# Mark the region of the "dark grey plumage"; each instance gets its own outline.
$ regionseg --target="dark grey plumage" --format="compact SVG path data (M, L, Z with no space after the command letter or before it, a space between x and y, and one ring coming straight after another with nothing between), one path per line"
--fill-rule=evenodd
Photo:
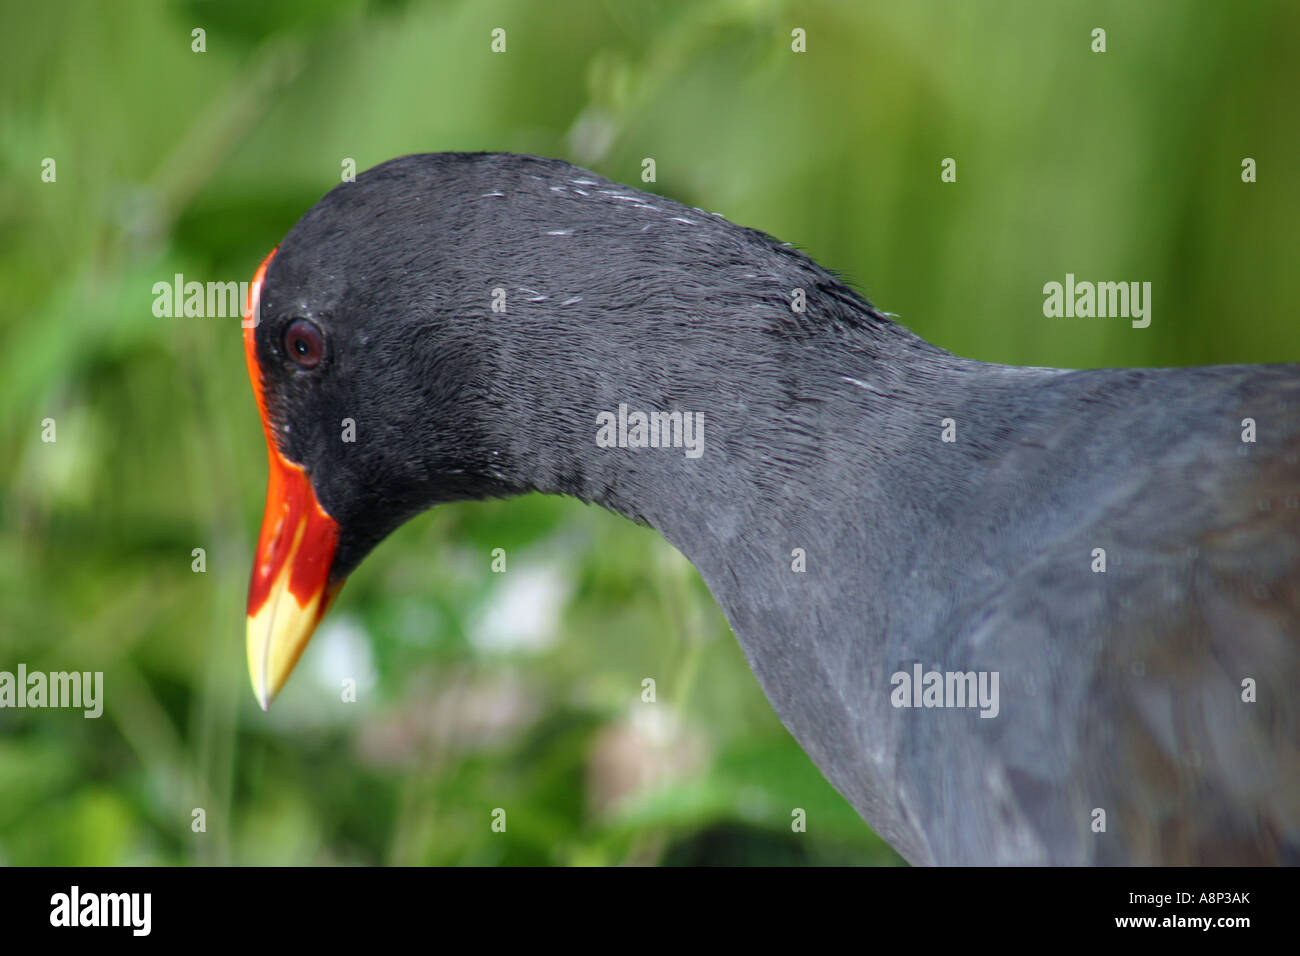
M306 466L321 502L343 528L334 577L342 577L407 516L441 501L539 491L574 495L653 526L693 562L721 605L780 718L835 786L912 863L1241 863L1298 860L1300 835L1300 366L1070 371L993 366L950 355L897 325L803 254L762 234L556 161L502 154L438 154L393 160L332 191L289 233L267 274L257 346L283 453ZM889 677L919 661L927 668L1000 673L1000 714L893 707ZM703 412L705 453L695 460L673 450L597 448L596 414L623 404L640 409ZM283 324L300 315L319 323L329 339L329 362L312 376L293 371L276 351ZM338 442L339 419L357 419L357 443ZM1257 421L1258 442L1242 443L1244 417ZM1106 549L1107 572L1093 573L1093 548ZM1257 702L1242 702L1244 679L1257 681ZM806 312L790 309L793 289L806 290ZM1094 808L1106 810L1106 832L1092 832ZM806 572L792 571L793 549L806 552ZM940 440L944 418L954 421L956 441ZM505 313L491 310L495 290L505 290Z

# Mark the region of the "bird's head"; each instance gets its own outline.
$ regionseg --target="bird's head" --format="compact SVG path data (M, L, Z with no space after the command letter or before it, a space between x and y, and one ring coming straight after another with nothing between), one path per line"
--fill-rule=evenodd
M412 515L437 502L507 493L505 453L481 430L489 358L482 322L486 293L463 282L450 265L456 243L465 241L455 198L463 191L400 163L335 190L304 216L259 267L250 288L244 323L246 361L267 441L270 467L265 510L250 582L247 635L250 676L259 701L265 709L280 690L345 578L379 541Z

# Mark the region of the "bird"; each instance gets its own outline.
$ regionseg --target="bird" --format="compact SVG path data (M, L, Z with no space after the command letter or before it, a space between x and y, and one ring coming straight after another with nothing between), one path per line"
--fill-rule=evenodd
M914 865L1254 864L1300 862L1300 364L1068 370L991 364L961 357L923 339L789 242L555 159L508 153L441 152L397 157L334 187L291 228L254 274L243 324L247 364L269 452L268 495L249 587L247 645L250 679L261 707L269 708L348 575L394 528L438 503L543 493L574 497L654 528L699 570L779 719L827 779L878 834Z

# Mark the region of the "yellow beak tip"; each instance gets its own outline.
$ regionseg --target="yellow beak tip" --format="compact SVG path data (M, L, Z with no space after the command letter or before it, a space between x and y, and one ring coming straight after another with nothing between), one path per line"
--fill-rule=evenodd
M277 587L267 605L248 619L247 657L251 687L261 710L267 711L289 677L313 633L319 618L320 603L319 596L313 596L305 607L299 606L293 596Z

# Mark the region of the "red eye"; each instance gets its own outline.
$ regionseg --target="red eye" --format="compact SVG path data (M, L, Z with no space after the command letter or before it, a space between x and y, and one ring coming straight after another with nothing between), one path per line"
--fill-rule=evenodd
M283 339L285 352L293 362L303 369L310 369L316 367L323 357L324 345L322 333L314 323L304 319L296 319L286 328Z

